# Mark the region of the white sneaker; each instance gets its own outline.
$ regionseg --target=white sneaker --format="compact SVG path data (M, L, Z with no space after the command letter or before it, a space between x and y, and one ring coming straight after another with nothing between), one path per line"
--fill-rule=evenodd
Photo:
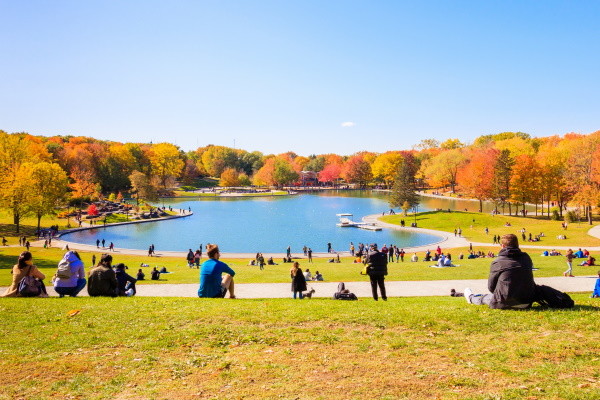
M471 304L471 296L473 295L473 291L469 288L465 288L464 291L464 296L467 302Z

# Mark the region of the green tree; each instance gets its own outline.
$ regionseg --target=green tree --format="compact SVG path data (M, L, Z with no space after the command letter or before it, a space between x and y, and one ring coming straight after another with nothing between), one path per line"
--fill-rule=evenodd
M136 196L138 204L141 198L149 201L154 201L158 199L158 192L156 187L152 183L148 176L138 171L134 171L129 177L131 183L132 189Z
M416 169L414 165L414 158L410 155L405 155L403 162L399 165L392 189L392 192L389 203L392 208L397 207L403 208L406 216L408 210L419 205L419 196L416 189L415 179Z
M280 158L276 158L275 160L273 176L274 180L278 186L283 186L291 184L299 179L299 175L293 168L291 164L287 160Z

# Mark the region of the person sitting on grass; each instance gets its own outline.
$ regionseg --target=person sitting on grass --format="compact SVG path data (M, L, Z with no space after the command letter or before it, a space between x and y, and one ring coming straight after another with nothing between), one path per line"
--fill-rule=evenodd
M313 280L316 281L324 281L323 275L317 271L316 270L314 277L313 275Z
M143 269L139 269L136 277L137 280L145 280L145 275L143 271L141 270Z
M491 294L473 294L472 290L467 287L464 291L464 296L468 303L479 305L487 305L493 309L522 309L531 307L536 297L536 285L533 278L533 264L529 255L519 249L518 238L513 234L507 234L502 236L500 243L502 248L497 257L491 264L488 282L488 288Z
M151 280L159 280L160 278L160 273L155 266L151 272Z
M599 277L596 281L594 290L591 297L594 298L600 298L600 271L598 271L598 277Z
M59 276L59 273L56 274L53 281L54 288L61 298L67 295L75 298L81 290L85 287L86 283L84 265L80 258L79 254L75 251L67 251L59 263L59 266L64 265L68 267L68 272L64 273Z
M97 266L91 270L89 274L88 291L89 295L93 297L98 296L116 297L117 293L118 283L114 272L111 265L113 257L108 254L103 254Z
M411 262L418 262L418 258L417 253L414 253L412 257L411 258Z
M209 259L202 264L200 272L200 286L198 292L198 296L202 298L224 298L229 290L229 298L235 298L234 289L234 281L235 271L230 268L227 264L219 261L220 253L218 245L214 244L207 244L207 254Z
M118 292L117 292L119 296L135 296L136 292L135 284L137 280L125 272L126 266L122 263L120 263L115 266L116 271L115 272L118 284Z

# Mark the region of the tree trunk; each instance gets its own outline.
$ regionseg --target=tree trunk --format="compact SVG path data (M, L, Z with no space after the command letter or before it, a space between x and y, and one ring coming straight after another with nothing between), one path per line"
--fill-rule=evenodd
M41 223L41 219L42 215L39 213L37 213L37 219L38 221L37 226L37 230L39 234L40 231Z
M13 216L13 221L16 226L16 232L19 233L20 231L20 217L19 213L15 213Z
M508 202L509 214L510 217L512 214L512 209L511 204L512 203Z
M479 211L481 214L482 210L482 199L479 199Z
M592 210L590 205L587 206L588 211L587 212L589 225L591 225L593 224L592 219Z

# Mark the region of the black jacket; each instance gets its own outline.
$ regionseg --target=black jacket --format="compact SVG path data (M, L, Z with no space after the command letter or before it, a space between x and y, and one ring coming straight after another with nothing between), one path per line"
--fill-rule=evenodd
M367 272L369 276L383 276L388 274L387 267L388 259L386 254L378 251L369 251L366 259L366 263L368 267Z
M529 308L535 299L536 286L534 281L532 272L533 264L531 259L528 254L523 252L517 248L503 248L499 253L498 257L492 262L488 282L488 289L494 295L489 307L499 309L522 308Z

